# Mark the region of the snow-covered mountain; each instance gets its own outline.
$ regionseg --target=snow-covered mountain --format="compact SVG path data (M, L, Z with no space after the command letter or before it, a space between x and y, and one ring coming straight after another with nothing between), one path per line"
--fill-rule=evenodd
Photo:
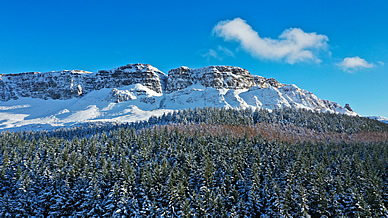
M343 108L337 103L320 99L310 92L299 88L295 85L288 85L280 83L274 79L253 75L246 70L238 67L222 66L213 66L196 69L185 67L170 70L167 75L151 65L143 64L131 64L109 70L102 70L95 73L77 70L40 73L36 72L15 74L0 74L0 129L46 129L86 122L109 121L128 122L146 119L152 115L160 115L169 111L205 106L210 107L247 108L255 109L260 108L272 109L285 107L298 108L303 108L316 111L357 115L349 106Z
M386 123L388 124L388 118L387 118L383 116L366 116L370 119L372 119L377 120L381 122Z

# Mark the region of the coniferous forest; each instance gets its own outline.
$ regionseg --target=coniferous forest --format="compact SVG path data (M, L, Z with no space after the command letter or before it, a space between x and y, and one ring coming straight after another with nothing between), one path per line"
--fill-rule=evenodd
M128 124L93 124L51 131L0 132L0 217L50 217L69 216L92 217L293 217L388 217L388 125L377 121L366 118L324 113L316 113L305 110L279 109L271 112L264 110L240 110L212 108L196 108L167 114L160 117L152 117L147 121Z

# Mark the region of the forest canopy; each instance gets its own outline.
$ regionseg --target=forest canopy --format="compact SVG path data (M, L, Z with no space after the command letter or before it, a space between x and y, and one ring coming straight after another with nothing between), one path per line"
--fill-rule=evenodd
M150 217L169 216L186 217L217 216L239 217L318 216L388 216L388 125L365 118L334 114L315 113L305 110L280 109L269 112L265 110L237 110L221 108L196 108L167 114L160 117L152 117L147 121L128 124L83 126L52 131L31 132L1 132L0 137L0 216L127 216Z

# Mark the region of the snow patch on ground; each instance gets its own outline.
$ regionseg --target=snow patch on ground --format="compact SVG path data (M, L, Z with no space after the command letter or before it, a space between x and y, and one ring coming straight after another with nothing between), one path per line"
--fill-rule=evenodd
M310 92L300 89L294 85L290 85L279 88L270 86L267 88L253 87L249 89L219 89L207 87L197 83L184 89L168 93L158 93L140 84L136 84L118 88L105 88L91 92L80 98L74 98L66 100L45 100L37 98L21 98L17 100L12 100L4 102L0 102L0 130L26 130L49 129L61 127L68 127L82 123L93 122L133 122L147 119L152 116L160 116L168 112L197 107L249 108L254 110L258 108L264 108L270 110L286 107L297 108L303 108L316 111L354 115L359 115L344 108L337 108L334 110L326 107L324 101L318 98Z

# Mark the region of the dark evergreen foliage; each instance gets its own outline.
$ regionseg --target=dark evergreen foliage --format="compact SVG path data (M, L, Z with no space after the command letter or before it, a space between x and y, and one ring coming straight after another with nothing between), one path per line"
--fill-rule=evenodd
M388 124L367 118L355 116L350 116L338 114L322 113L315 112L303 109L294 109L288 108L280 109L276 109L271 112L265 109L253 111L249 109L242 110L211 107L204 107L184 110L167 113L159 117L152 116L149 120L130 123L90 123L82 124L67 129L61 128L51 131L31 131L18 133L29 138L54 137L70 139L75 136L80 137L88 137L105 132L116 130L120 128L133 128L136 130L147 128L157 125L201 123L212 124L245 125L253 125L258 123L279 124L291 124L297 126L315 130L322 133L329 132L333 132L350 134L362 132L388 132Z
M207 107L184 110L166 114L160 117L152 117L143 125L148 126L154 124L188 123L228 124L237 125L252 125L258 123L292 124L296 126L304 127L322 132L334 132L351 134L363 131L388 131L388 125L378 121L367 118L356 116L350 116L339 114L321 113L303 109L293 109L289 108L275 109L271 112L264 109L253 111L249 109L243 110Z
M247 135L239 137L209 134L195 132L191 134L179 127L144 128L156 125L176 123L195 123L251 125L257 122L291 123L320 131L335 131L349 133L364 131L387 131L387 126L365 118L328 114L318 114L303 110L276 110L271 113L264 111L236 110L205 108L176 112L134 124L79 127L68 130L58 130L51 132L1 132L0 137L0 217L29 216L46 217L70 216L93 217L111 216L146 217L200 217L204 216L249 217L277 217L284 216L301 217L310 215L314 217L367 216L388 217L388 142L362 143L311 143L289 144L279 140L269 141L259 135L251 137Z

